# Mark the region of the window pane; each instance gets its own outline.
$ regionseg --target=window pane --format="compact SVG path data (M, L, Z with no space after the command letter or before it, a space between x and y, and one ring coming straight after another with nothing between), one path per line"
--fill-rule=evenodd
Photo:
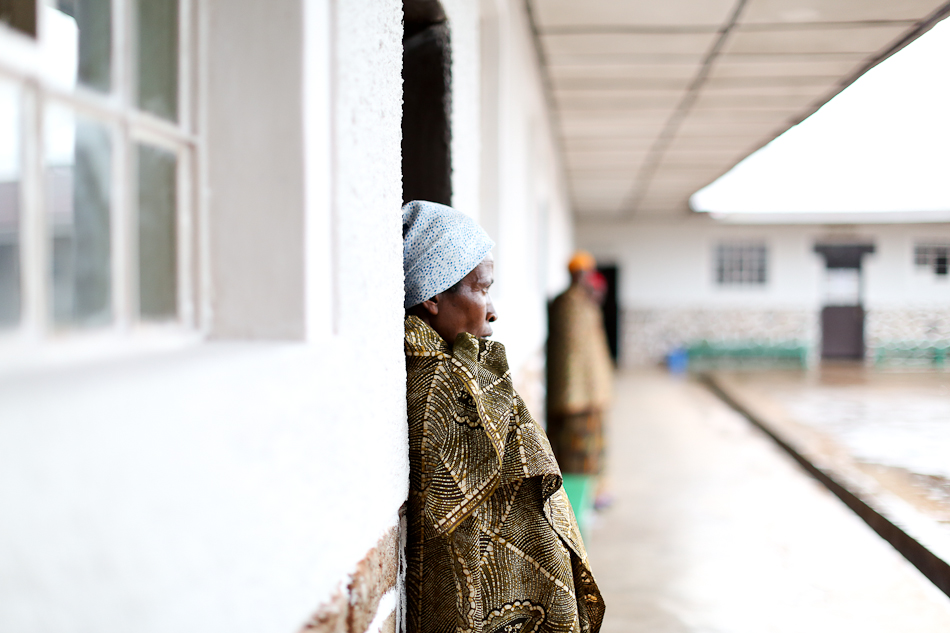
M177 316L176 213L177 158L174 152L143 144L137 146L138 166L138 210L140 315L145 320L164 320L173 319Z
M136 0L137 37L138 103L140 108L172 121L177 121L178 77L178 0Z
M57 67L61 65L71 86L77 81L83 85L104 92L109 92L111 83L111 0L46 0L56 10L47 12L51 38L56 43L61 59L57 61Z
M0 82L0 328L16 327L20 318L20 249L19 245L20 213L20 183L21 179L20 156L20 112L19 91L9 84Z
M757 244L739 244L719 244L716 249L716 282L721 285L765 285L767 281L767 250L765 246Z
M110 190L111 140L109 130L98 123L75 115L72 111L56 106L47 109L45 132L45 202L51 245L51 274L50 287L52 318L55 325L81 327L105 325L111 322L111 277Z

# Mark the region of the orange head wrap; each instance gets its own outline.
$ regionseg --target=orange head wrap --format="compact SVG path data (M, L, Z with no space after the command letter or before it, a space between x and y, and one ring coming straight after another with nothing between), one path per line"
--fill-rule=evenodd
M593 256L588 251L578 250L573 256L569 262L568 266L569 272L573 273L581 271L588 271L593 270L596 266L596 262Z

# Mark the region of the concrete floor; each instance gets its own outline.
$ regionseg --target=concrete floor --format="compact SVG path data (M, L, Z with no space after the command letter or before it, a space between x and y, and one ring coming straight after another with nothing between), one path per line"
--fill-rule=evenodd
M620 373L608 444L610 452L608 471L616 499L613 507L602 513L587 539L592 567L608 607L603 633L822 633L915 631L921 633L950 631L950 600L839 501L806 474L764 436L698 384L657 372Z

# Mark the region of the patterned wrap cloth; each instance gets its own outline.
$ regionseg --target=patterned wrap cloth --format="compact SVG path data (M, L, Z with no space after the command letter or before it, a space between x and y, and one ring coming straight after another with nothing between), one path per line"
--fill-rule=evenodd
M513 388L503 345L462 333L451 348L436 332L414 315L405 320L410 471L407 554L407 629L409 633L551 633L555 632L596 633L600 629L604 611L603 600L589 568L586 552L561 482L561 476L547 440Z
M599 306L592 300L580 283L574 283L552 302L549 313L549 333L547 351L547 380L546 401L549 437L555 454L563 472L582 474L598 474L603 469L603 437L602 424L603 412L612 397L613 366Z

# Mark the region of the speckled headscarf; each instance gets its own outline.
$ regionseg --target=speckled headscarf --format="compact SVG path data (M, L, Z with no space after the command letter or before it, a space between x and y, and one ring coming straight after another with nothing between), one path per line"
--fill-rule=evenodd
M410 308L448 289L461 280L478 265L493 248L494 243L483 229L470 217L445 205L424 201L411 201L402 207L404 249L405 308Z

